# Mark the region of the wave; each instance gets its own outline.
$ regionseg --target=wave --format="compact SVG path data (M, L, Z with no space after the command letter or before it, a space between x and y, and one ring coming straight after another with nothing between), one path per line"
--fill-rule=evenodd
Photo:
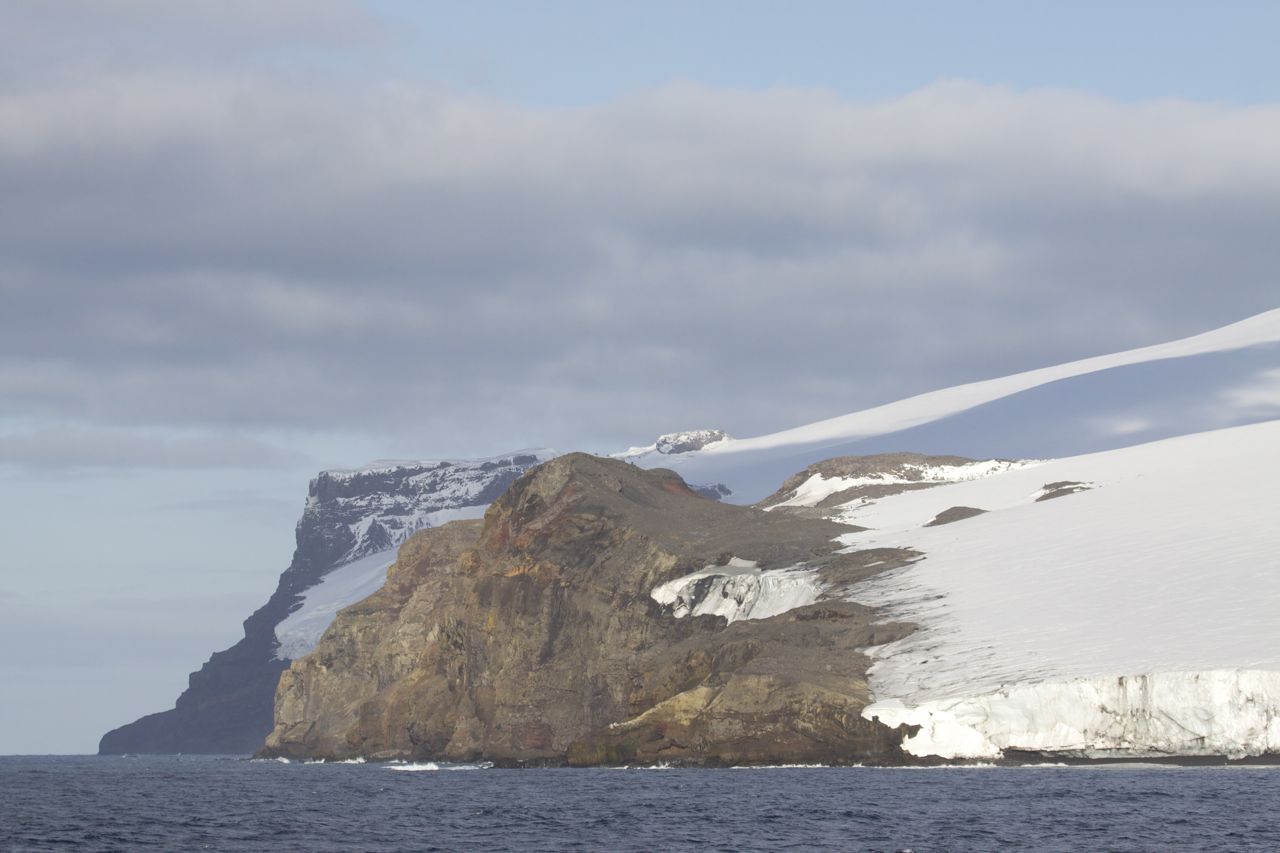
M423 763L402 763L385 765L388 769L407 772L442 771L483 770L492 768L492 763L486 762L471 764L456 764L429 762Z

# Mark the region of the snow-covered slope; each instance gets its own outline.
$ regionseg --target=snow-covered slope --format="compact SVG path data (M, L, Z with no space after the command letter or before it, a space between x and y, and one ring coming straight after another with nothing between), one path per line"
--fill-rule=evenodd
M1092 756L1180 754L1248 755L1280 750L1280 524L1280 420L1066 459L849 507L846 520L872 529L843 537L853 548L911 546L927 556L864 584L855 598L885 607L885 617L918 622L920 631L896 643L873 649L872 687L879 701L866 715L923 727L906 745L911 752L952 757L992 757L1007 749L1065 752ZM923 526L955 505L983 509L987 513L944 526ZM1044 501L1046 486L1063 497ZM1080 483L1079 492L1051 486Z
M746 503L762 499L786 477L816 461L834 456L908 450L926 453L953 453L976 458L1053 457L1103 450L1186 433L1264 420L1280 415L1280 312L1280 308L1195 337L931 392L881 406L755 438L735 439L720 434L697 449L664 453L658 444L633 448L616 456L646 467L671 467L692 484L724 483L732 492L727 500Z

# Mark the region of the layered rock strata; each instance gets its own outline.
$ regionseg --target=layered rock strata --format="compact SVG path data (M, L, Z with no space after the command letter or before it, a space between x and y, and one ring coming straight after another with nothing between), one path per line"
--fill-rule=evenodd
M652 595L660 585L704 569L748 562L767 571L791 567L810 574L839 596L847 584L914 557L910 551L880 552L875 560L837 552L833 539L850 528L828 521L721 504L699 496L670 470L644 470L616 461L575 453L537 467L517 480L480 521L462 521L419 533L405 544L381 591L342 612L313 651L282 674L276 696L275 725L260 754L266 756L474 761L520 764L887 762L899 761L901 732L860 716L869 701L863 648L907 635L909 624L874 624L871 609L845 601L821 600L770 618L727 621L723 616L679 616Z

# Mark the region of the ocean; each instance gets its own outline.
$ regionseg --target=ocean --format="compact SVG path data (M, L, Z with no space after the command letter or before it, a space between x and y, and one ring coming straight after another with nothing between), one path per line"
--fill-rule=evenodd
M777 850L958 851L1023 850L1067 851L1280 850L1280 768L1128 766L898 769L852 768L501 770L477 766L286 763L229 757L20 757L0 757L0 850L5 851L533 851L556 850L621 851L773 851Z

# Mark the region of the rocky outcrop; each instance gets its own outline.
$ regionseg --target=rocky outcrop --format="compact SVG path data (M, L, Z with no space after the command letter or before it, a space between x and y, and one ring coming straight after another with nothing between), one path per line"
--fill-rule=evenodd
M283 672L276 695L275 724L261 755L337 759L352 757L495 761L503 764L656 762L723 763L897 761L900 732L860 717L870 699L865 676L868 661L858 649L906 636L908 624L875 624L867 607L825 599L770 618L728 622L723 616L678 616L651 595L658 586L691 573L747 563L766 571L795 567L840 592L860 578L911 558L911 552L879 553L874 560L835 553L834 538L849 529L833 522L716 503L696 494L674 473L573 453L525 473L488 511L483 521L461 521L417 534L405 544L381 591L341 612L314 651Z
M916 489L927 488L950 481L945 479L930 479L929 472L940 469L957 469L973 464L975 460L957 456L933 456L906 452L856 456L833 457L813 464L786 479L776 492L758 503L760 507L771 507L795 500L799 489L816 478L829 481L852 481L851 485L831 491L812 502L806 501L801 505L817 508L834 507L858 498L874 499Z
M912 453L888 453L865 456L841 456L817 462L787 479L779 489L756 505L764 509L813 518L848 520L848 508L864 506L900 493L931 488L951 483L980 479L1007 471L1039 464L1034 461L991 459L979 461L957 456L937 456ZM957 507L957 512L935 523L941 524L966 518L983 511Z
M966 506L953 506L939 513L930 521L926 523L923 527L935 527L953 523L987 513L984 509Z
M456 514L491 503L525 470L552 455L546 451L525 451L489 459L375 463L352 471L324 471L311 481L305 509L296 529L297 546L292 561L269 600L244 622L244 638L229 649L215 653L191 679L173 709L150 715L107 733L100 742L99 753L204 753L249 754L259 747L272 726L273 701L278 678L290 661L281 658L276 628L300 603L302 595L335 569L367 555L394 548L419 529L443 522Z

